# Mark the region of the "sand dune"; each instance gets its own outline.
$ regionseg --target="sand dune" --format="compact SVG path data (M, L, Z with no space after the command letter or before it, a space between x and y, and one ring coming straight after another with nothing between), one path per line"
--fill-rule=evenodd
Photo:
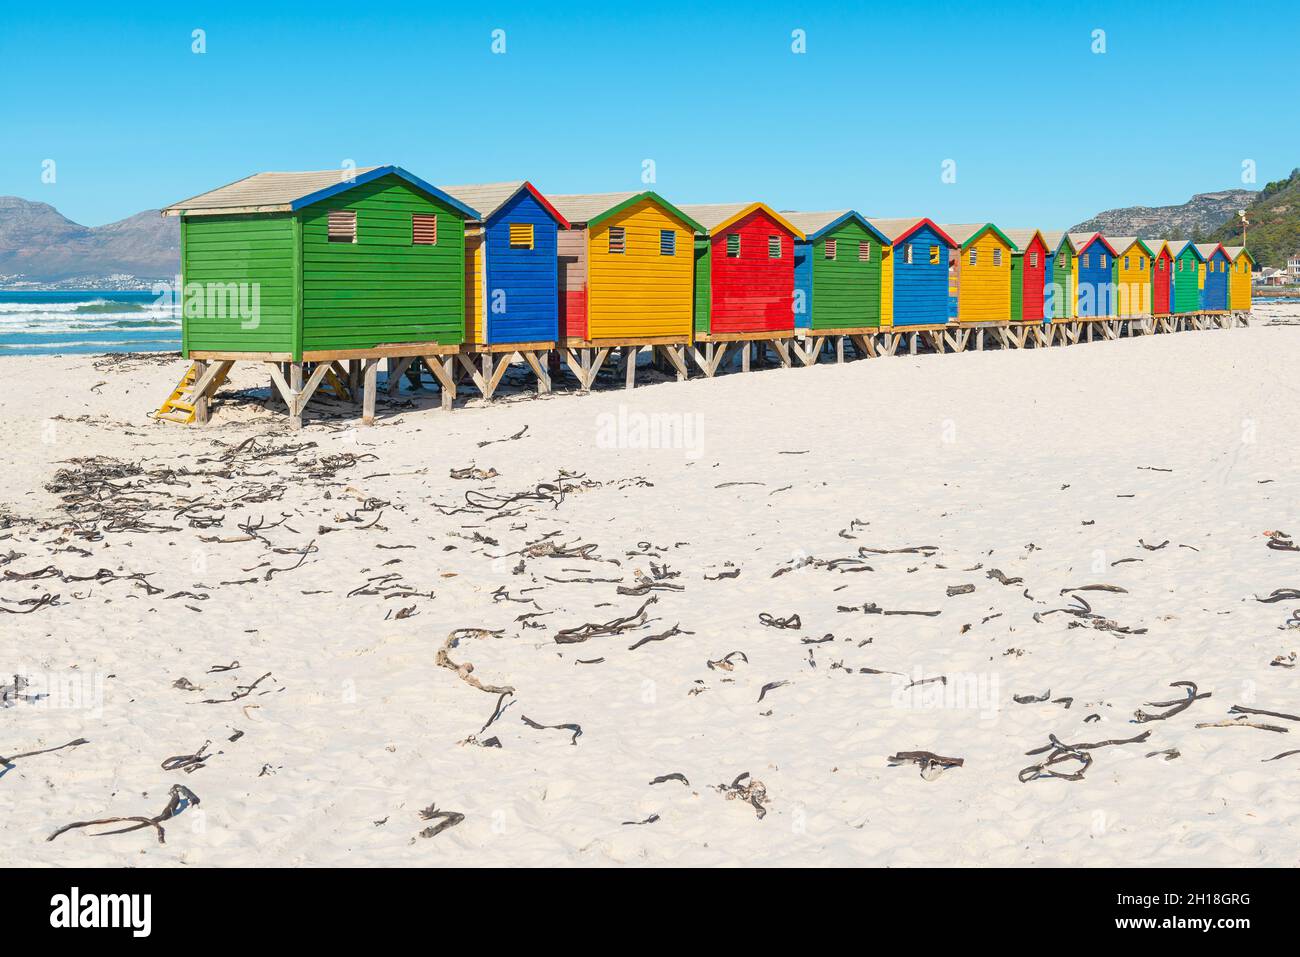
M181 370L178 361L12 358L0 362L7 441L0 473L0 684L10 685L0 719L0 863L122 865L460 864L1295 865L1300 816L1295 786L1300 749L1300 593L1263 603L1277 589L1300 589L1300 500L1299 328L1249 327L1039 350L893 358L537 399L526 394L442 413L432 395L382 408L375 428L357 428L351 409L323 407L297 434L261 405L257 370L239 367L207 429L181 429L146 417ZM126 834L65 825L120 816L160 817L178 784L178 814Z

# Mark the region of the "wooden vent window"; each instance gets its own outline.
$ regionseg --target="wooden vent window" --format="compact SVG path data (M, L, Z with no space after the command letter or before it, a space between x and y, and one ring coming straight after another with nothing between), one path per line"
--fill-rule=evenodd
M904 258L905 264L912 265L914 261L913 244L908 244L905 248L905 256Z
M865 242L860 242L858 259L862 262L869 262L871 259L871 243L867 241Z
M970 266L976 266L978 263L978 252L976 248L969 249L969 257L968 261Z
M625 232L625 227L611 226L608 231L608 250L609 254L624 254L626 249Z
M931 265L940 265L940 247L937 245L930 245L929 260ZM909 262L911 262L910 255L909 257ZM909 253L911 248L909 245Z
M675 256L676 248L676 230L664 229L660 231L660 252L661 256Z
M534 248L534 225L529 223L509 223L509 243L511 248L530 250Z
M1002 264L1002 249L994 249L993 254L993 266L999 266Z
M835 260L837 256L837 240L833 238L825 239L824 258L830 260Z
M1081 266L1084 268L1090 268L1090 254L1084 253L1081 258Z
M427 245L432 246L437 244L437 216L433 214L412 214L412 245Z
M329 243L356 243L356 212L349 210L329 210L328 215L328 227L327 237Z
M1102 253L1100 256L1100 268L1106 268L1108 264L1106 254Z
M781 258L782 252L782 243L779 235L771 235L769 238L769 259L777 259Z
M1037 268L1038 264L1038 257L1037 253L1029 253L1029 264L1030 268Z
M741 250L741 238L739 234L735 233L731 233L727 235L727 256L731 258L739 258Z

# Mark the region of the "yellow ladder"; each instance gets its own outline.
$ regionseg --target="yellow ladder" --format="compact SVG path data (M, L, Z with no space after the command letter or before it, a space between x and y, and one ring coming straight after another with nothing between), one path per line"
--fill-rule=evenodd
M331 366L325 373L325 379L320 388L332 392L337 399L344 401L350 400L351 396L349 388L345 381L340 378Z
M154 415L155 419L181 424L191 424L195 418L195 397L187 395L195 384L198 364L192 363L178 382L176 387ZM218 373L210 387L213 391L224 382L227 376L224 370Z

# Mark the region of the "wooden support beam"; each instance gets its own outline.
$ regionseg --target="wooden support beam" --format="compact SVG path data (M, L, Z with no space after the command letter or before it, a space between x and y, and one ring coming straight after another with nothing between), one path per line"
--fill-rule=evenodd
M591 351L588 369L588 388L594 387L599 370L611 353L611 347L601 347Z
M773 339L768 340L778 355L782 367L789 368L793 365L789 347L792 340L784 339Z
M475 386L485 398L490 398L487 380L482 372L475 366L471 357L463 353L456 356L464 373L468 375ZM486 368L490 369L490 358L485 361Z
M390 396L395 396L399 394L401 380L413 361L414 357L388 358L387 391Z
M551 381L545 360L547 355L546 351L523 350L521 354L534 373L537 381L537 391L539 395L546 394L551 391Z
M635 346L626 346L622 348L622 359L624 367L625 388L631 391L635 386L635 379L638 361L639 348Z
M453 356L426 356L424 361L439 384L441 395L441 406L445 411L453 408L457 391L456 370Z
M519 361L519 354L515 352L507 356L496 357L486 353L484 357L485 375L488 383L488 393L486 397L489 401L495 393L505 373L514 362ZM487 369L492 369L490 378L486 376Z
M291 394L288 404L288 412L290 419L290 428L295 431L302 427L302 409L298 402L302 390L303 380L303 364L292 361L289 365L289 386Z
M688 368L686 363L685 346L673 344L655 347L676 372L677 381L685 381L688 377Z
M195 360L194 365L195 382L191 390L192 402L194 410L194 424L205 425L209 420L209 403L207 397L199 388L200 383L204 380L209 368L207 363L202 360Z
M349 371L355 374L349 377L364 381L361 385L362 395L362 423L366 426L373 425L375 417L377 382L378 358L370 358L363 360L350 360L350 365L356 366ZM364 371L359 367L364 363ZM353 397L357 396L354 390Z

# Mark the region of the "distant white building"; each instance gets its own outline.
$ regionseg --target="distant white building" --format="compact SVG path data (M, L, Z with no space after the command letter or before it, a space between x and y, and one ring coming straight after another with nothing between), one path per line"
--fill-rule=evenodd
M1266 267L1260 272L1258 282L1265 286L1279 286L1290 285L1296 281L1296 277L1291 274L1288 270L1282 270L1270 267Z
M1296 253L1289 257L1286 271L1292 276L1300 279L1300 253Z

